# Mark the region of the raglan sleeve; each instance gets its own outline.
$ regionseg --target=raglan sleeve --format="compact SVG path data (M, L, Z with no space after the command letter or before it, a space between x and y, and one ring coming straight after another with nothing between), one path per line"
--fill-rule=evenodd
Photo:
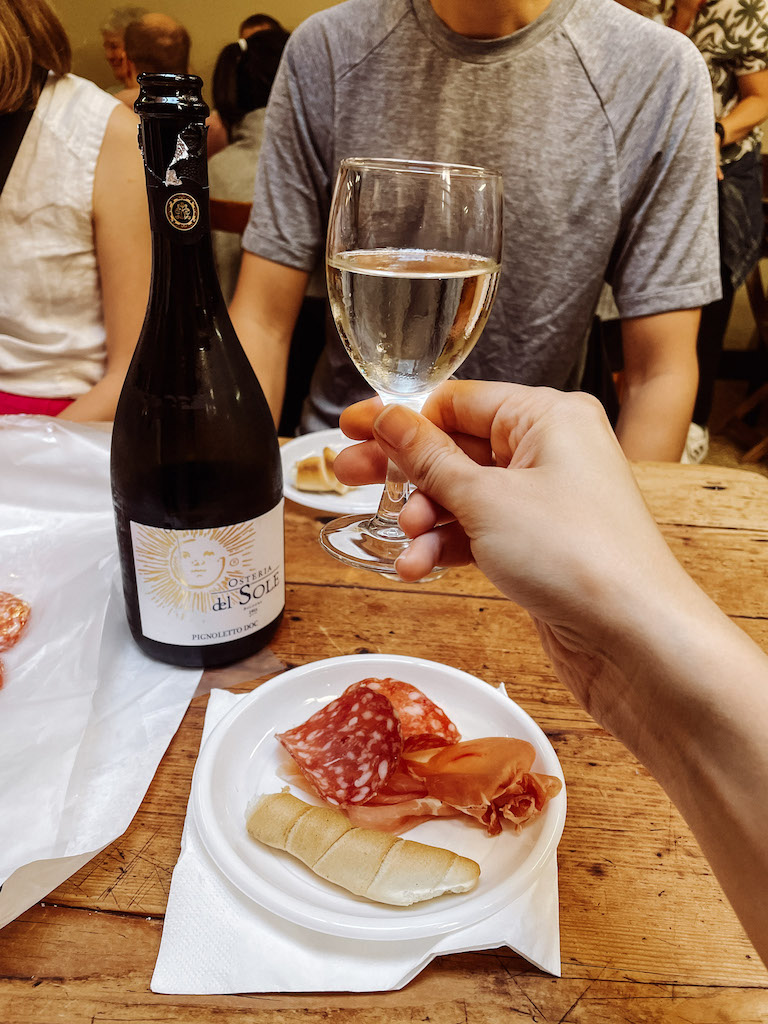
M627 128L619 149L619 173L621 184L621 227L611 255L606 278L611 285L621 318L630 318L701 306L721 297L717 187L714 140L714 112L710 77L703 59L690 40L665 28L667 59L658 70L653 90Z
M330 198L334 75L330 48L321 29L309 19L292 34L287 45L271 92L266 114L264 136L256 171L253 202L249 222L243 237L243 249L289 267L311 272L322 257Z

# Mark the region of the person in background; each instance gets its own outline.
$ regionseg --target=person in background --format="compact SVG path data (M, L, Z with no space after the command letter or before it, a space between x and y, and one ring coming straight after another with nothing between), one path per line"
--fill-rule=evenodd
M224 47L215 64L212 89L213 103L227 134L228 146L209 159L209 184L211 198L248 202L252 200L255 171L262 140L266 105L288 34L285 30L268 28L256 32ZM213 236L215 257L222 291L227 302L232 299L239 269L241 250L240 235L216 231Z
M421 414L373 399L345 410L340 421L345 434L367 443L342 450L333 466L340 480L353 485L382 481L389 457L417 487L400 516L400 524L413 541L395 564L403 580L418 581L434 567L474 563L502 593L529 611L557 675L596 722L617 737L649 769L684 816L760 956L768 962L768 837L764 826L768 786L768 657L696 585L675 559L653 521L602 408L592 396L500 383L461 381L444 383L427 401Z
M120 103L93 84L70 74L71 48L62 24L43 0L0 0L0 180L4 180L0 197L0 413L41 413L74 420L111 420L142 323L148 295L151 247L143 167L136 143L137 118Z
M189 33L185 27L167 15L159 13L148 13L125 29L125 43L129 77L128 87L117 94L117 98L132 109L139 95L138 76L142 72L188 74L191 44ZM227 143L226 132L215 110L208 118L207 152L209 156L223 148Z
M709 423L720 356L735 294L760 256L763 238L761 125L768 117L768 0L750 0L749 5L739 0L679 0L667 15L667 25L689 36L703 56L711 77L715 117L713 132L718 178L722 298L703 307L697 342L699 384L684 456L686 462L702 462L709 449Z
M257 33L267 30L277 34L276 39L283 36L287 39L288 33L277 20L266 14L254 14L245 19L240 25L238 31L238 44L229 44L229 46L243 45L247 39ZM231 130L224 122L216 105L217 101L214 94L214 108L208 121L207 152L209 159L218 153L228 145L231 140ZM232 61L235 56L225 57L226 47L219 59ZM252 197L252 189L246 198L250 201ZM261 131L259 131L259 144L260 146ZM226 66L222 73L226 74Z
M135 6L129 6L113 9L106 21L101 24L100 29L105 57L120 87L116 86L107 91L117 92L119 88L124 89L130 85L130 74L127 64L124 43L124 33L127 25L141 18L146 12L146 8Z
M700 305L720 296L716 248L716 186L711 174L711 95L704 61L689 42L610 0L507 0L350 0L310 16L291 36L270 99L250 223L243 240L245 252L230 314L277 419L281 407L291 329L309 274L322 263L330 197L339 160L347 156L384 156L488 165L502 171L505 191L505 247L498 295L484 332L458 374L575 389L580 384L587 331L606 271L621 309L626 382L616 428L623 448L632 459L680 459L697 387L695 344ZM334 334L320 360L301 422L303 431L336 425L342 406L370 392Z
M258 13L248 17L242 21L239 27L238 32L239 37L246 39L250 37L254 33L265 30L277 30L282 32L286 31L280 23L274 18L266 14Z
M229 145L208 160L211 198L250 202L253 196L254 177L262 141L267 101L289 33L282 28L264 26L224 48L216 63L213 79L213 98L215 107L230 140ZM324 343L327 300L324 275L316 275L307 290L293 328L289 358L288 384L278 427L281 434L293 435L298 425L302 403L308 391L312 374ZM213 244L219 278L226 301L230 302L236 285L242 253L240 236L229 232L213 231Z
M188 74L191 42L187 29L168 15L160 13L149 13L126 26L124 37L129 79L127 87L116 95L118 99L132 109L139 95L137 77L141 72Z

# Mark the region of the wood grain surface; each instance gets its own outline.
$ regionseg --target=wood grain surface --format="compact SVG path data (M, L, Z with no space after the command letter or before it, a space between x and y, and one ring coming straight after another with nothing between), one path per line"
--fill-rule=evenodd
M505 682L509 693L545 730L561 759L568 790L568 817L558 853L563 977L551 979L505 948L439 958L400 992L362 994L248 995L209 997L155 995L149 990L208 697L195 697L159 768L145 799L126 833L45 899L0 932L0 1021L8 1024L174 1022L190 1024L355 1022L359 1024L422 1021L444 1024L526 1021L563 1024L768 1022L768 973L749 943L685 824L650 774L578 707L554 676L526 614L506 600L473 568L453 571L430 585L410 586L345 568L325 554L315 540L324 517L290 504L286 511L287 600L285 617L268 655L205 676L203 689L216 685L244 693L281 669L341 654L383 652L428 658L464 669L494 686ZM768 650L768 481L755 474L721 468L643 464L636 468L640 486L671 547L684 566L742 628Z

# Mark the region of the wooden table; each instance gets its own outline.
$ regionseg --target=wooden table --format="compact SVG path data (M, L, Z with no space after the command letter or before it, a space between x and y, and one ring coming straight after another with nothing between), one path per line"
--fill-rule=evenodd
M546 976L505 948L440 958L399 993L199 997L157 996L149 990L208 697L195 698L128 832L47 898L0 932L0 1022L7 1024L65 1024L286 1022L354 1021L363 1024L428 1020L434 1024L526 1021L595 1024L662 1022L768 1022L768 973L751 947L683 821L653 779L614 739L595 725L553 676L526 615L504 599L473 569L455 571L425 587L396 584L336 564L315 542L321 518L290 504L287 510L287 609L270 656L205 675L204 683L245 692L280 669L336 655L369 652L406 654L448 663L496 685L501 681L548 734L561 760L568 786L568 817L559 850L563 978ZM648 464L637 467L638 480L673 550L693 576L752 637L768 649L768 480L741 470Z

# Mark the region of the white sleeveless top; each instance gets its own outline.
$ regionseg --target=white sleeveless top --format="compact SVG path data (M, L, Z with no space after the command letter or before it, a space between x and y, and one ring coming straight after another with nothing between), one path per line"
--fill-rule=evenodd
M69 74L59 79L49 75L0 197L0 390L24 396L54 398L76 397L88 391L103 375L105 363L105 330L93 225L93 196L94 174L108 119L119 102L92 83Z

